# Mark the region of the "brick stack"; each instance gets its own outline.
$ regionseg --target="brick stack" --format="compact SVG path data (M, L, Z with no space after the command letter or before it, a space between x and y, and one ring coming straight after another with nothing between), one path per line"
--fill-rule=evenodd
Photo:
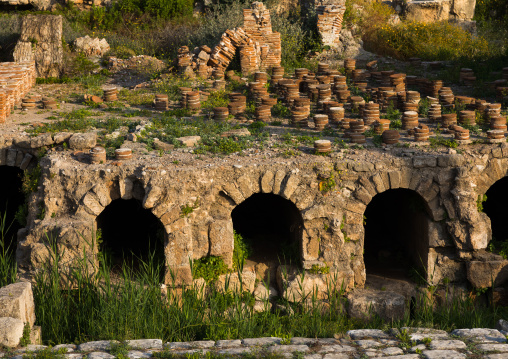
M339 34L342 28L343 15L344 15L346 9L344 5L321 5L316 7L316 11L318 19L317 24L318 31L321 35L323 44L329 46L337 46L340 42L339 38Z
M35 84L36 76L35 62L22 62L18 63L12 62L4 62L0 64L0 123L5 123L10 113L32 87Z

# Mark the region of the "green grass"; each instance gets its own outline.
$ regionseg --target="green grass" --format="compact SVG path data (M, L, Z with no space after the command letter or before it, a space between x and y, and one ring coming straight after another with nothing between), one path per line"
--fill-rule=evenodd
M7 223L7 212L3 212L5 213L0 213L0 287L2 287L15 282L17 274L17 267L15 259L15 247L13 248L11 244L7 242L7 234L12 223Z
M167 297L161 295L159 281L161 268L145 263L135 270L124 266L121 275L113 280L106 260L101 262L94 275L86 258L75 264L74 268L65 270L59 263L61 259L53 253L51 265L37 275L34 291L37 324L42 326L44 343L59 343L82 342L94 340L125 340L139 338L160 338L165 341L211 340L271 336L275 333L289 337L331 337L335 334L358 328L429 327L451 330L457 328L492 327L498 319L508 315L507 308L482 306L470 298L445 300L446 305L434 307L432 303L422 297L417 301L416 310L411 317L408 312L402 321L386 322L376 318L366 323L349 319L343 310L345 303L344 293L331 274L332 280L327 291L327 305L322 305L317 300L289 302L279 298L279 303L286 309L256 313L252 312L253 298L250 293L218 290L212 285L205 292L202 288L192 287L176 288L169 285ZM447 286L442 287L447 293Z

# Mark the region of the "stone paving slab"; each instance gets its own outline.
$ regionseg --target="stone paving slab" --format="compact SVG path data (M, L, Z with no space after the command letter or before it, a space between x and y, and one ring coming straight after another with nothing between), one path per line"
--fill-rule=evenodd
M221 355L226 359L238 359L247 354L259 358L276 353L286 359L355 359L376 358L411 359L508 359L508 344L505 336L499 330L482 328L454 330L452 333L424 328L407 328L409 334L422 337L412 342L413 347L408 347L409 342L401 342L397 336L400 332L394 328L388 332L370 329L349 331L347 335L340 339L332 338L292 338L288 341L277 337L251 338L231 340L176 342L163 343L161 339L146 339L132 340L122 343L128 351L126 357L130 359L146 359L153 358L153 352L163 351L178 358L183 358L197 353L203 359L208 352ZM115 359L111 352L112 343L121 343L113 341L93 341L78 345L70 344L57 345L49 350L55 351L63 348L67 351L64 355L65 359ZM24 354L44 350L49 347L38 345L31 345L6 354L0 351L0 359L23 359ZM423 339L432 337L436 338L429 341Z

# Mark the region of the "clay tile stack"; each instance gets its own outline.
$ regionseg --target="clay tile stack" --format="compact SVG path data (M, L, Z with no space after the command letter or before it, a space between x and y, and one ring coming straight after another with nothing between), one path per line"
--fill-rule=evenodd
M388 144L395 144L399 142L400 136L399 132L396 130L387 130L383 132L382 137L383 143Z
M363 111L363 117L364 123L366 126L370 126L380 119L379 103L370 102L365 104Z
M156 110L160 111L164 111L168 110L168 95L160 94L156 94L155 97L154 106Z
M217 122L222 122L226 121L229 115L229 112L227 107L215 107L213 110L214 115L214 120Z
M497 130L490 130L488 131L487 132L487 136L488 140L492 143L503 142L505 141L505 131Z
M320 75L326 75L328 73L329 69L329 64L325 63L318 63L318 67L317 74Z
M426 82L425 91L425 92L428 96L435 97L439 97L439 91L443 86L443 82L440 80L434 80L430 81L430 80Z
M279 80L283 79L284 73L284 67L278 66L272 68L271 82L272 86L276 86L277 85Z
M499 103L489 103L491 104L486 104L484 112L484 115L486 119L490 119L493 117L497 117L501 115L501 104Z
M413 129L413 128L418 126L418 113L414 111L408 111L403 113L402 120L402 129L406 130Z
M199 91L192 91L186 93L186 107L192 112L197 112L200 110L201 106L200 99L200 95Z
M335 107L330 107L328 110L328 115L330 123L338 127L343 120L344 119L345 111L343 107L337 107L339 106Z
M441 124L443 128L448 128L453 125L456 125L457 123L457 114L455 113L449 113L447 114L442 114L441 117Z
M493 130L497 130L505 132L507 132L507 125L506 118L502 116L496 116L490 118L490 128Z
M414 128L414 133L415 141L418 142L427 142L430 134L429 127L423 124L421 124Z
M394 90L397 92L406 91L406 87L405 82L406 75L401 73L397 74L390 75L390 86L394 87Z
M310 112L310 104L309 107L299 106L301 107L292 107L291 110L291 125L298 128L304 128L308 127L308 120Z
M448 87L442 87L439 91L439 99L441 103L445 109L450 109L454 108L455 100L455 98L452 90Z
M316 140L314 143L314 147L315 153L327 153L331 152L331 142L328 140Z
M327 115L321 114L315 114L313 120L314 120L315 128L316 130L321 131L326 127L327 127L329 122L328 117Z
M43 97L42 100L43 104L43 108L46 109L54 110L58 108L58 106L57 102L54 98L48 97Z
M349 122L349 129L347 132L349 136L356 134L356 135L361 134L362 134L365 132L365 128L363 120L354 120Z
M433 122L437 122L441 120L441 105L439 104L432 104L429 109L428 112L428 118Z
M255 107L255 117L257 121L265 122L269 122L271 117L271 106L262 105Z
M465 143L469 142L470 138L470 134L468 129L465 129L460 126L454 126L454 128L453 128L455 140L459 143Z
M182 87L179 88L181 96L180 99L180 107L183 108L187 108L187 94L190 92L192 92L192 88Z
M109 87L111 88L104 89L104 98L103 98L105 102L110 102L115 101L117 100L118 90L116 87Z
M332 91L331 90L331 86L328 84L320 84L322 85L317 85L318 95L318 103L322 106L323 103L331 100Z
M376 134L381 135L384 131L389 130L390 122L391 124L390 120L386 119L378 119L375 123L374 127L375 131Z
M93 148L89 151L90 161L93 164L101 164L106 163L106 151L103 147L97 146Z
M240 93L230 93L229 96L229 100L228 106L229 114L236 116L244 113L246 109L247 105L247 97Z
M351 74L354 69L355 71L356 65L356 60L354 59L348 58L344 60L344 67L347 74Z
M254 75L254 82L262 83L263 85L267 83L268 81L268 74L265 72L255 72Z
M120 148L115 150L115 155L117 160L128 160L132 159L132 150L128 148Z
M467 86L472 86L476 80L476 78L472 69L467 68L463 68L460 70L459 77L459 82L462 83Z
M459 115L458 122L461 125L467 125L472 126L476 124L476 115L475 111L462 110L464 111L460 111Z

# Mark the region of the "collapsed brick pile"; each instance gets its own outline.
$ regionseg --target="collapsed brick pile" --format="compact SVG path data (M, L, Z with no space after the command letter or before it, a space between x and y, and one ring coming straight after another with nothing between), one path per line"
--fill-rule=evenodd
M266 70L276 66L280 66L281 60L281 46L280 33L272 32L270 13L263 3L255 1L250 9L244 9L244 27L229 29L223 34L219 43L213 50L206 46L198 47L192 52L186 47L179 48L177 64L180 73L190 75L195 73L201 77L207 78L215 71L224 72L238 51L240 58L242 74L247 75L259 70Z
M323 44L330 46L337 46L340 42L339 34L342 29L342 23L344 14L346 9L343 0L339 4L327 5L322 5L316 6L316 10L318 18L317 25L318 30L321 35Z
M27 92L35 85L36 75L35 62L23 62L19 63L13 62L6 62L0 63L0 123L5 123L8 117L15 106L19 104Z

